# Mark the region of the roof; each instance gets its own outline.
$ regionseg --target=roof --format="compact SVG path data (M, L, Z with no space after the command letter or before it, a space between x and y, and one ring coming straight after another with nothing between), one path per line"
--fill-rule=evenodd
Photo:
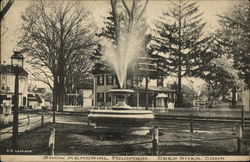
M94 87L94 78L89 78L87 79L86 79L80 83L79 82L76 86L77 89L93 89Z
M168 96L166 94L160 93L155 97L158 98L168 98Z
M37 101L38 103L42 103L42 98L37 94L28 94L28 100L31 101Z
M0 65L0 74L12 74L13 73L11 69L12 66L10 65ZM23 71L20 75L24 76L28 76L28 73L24 68Z
M7 97L7 95L0 94L0 101L3 100L11 100L12 98L11 97Z
M93 68L92 70L92 74L94 75L98 74L111 73L112 73L112 71L110 67L104 64L100 63L96 63Z
M149 86L148 89L148 91L165 92L174 92L174 91L167 87L161 87L153 86ZM133 89L141 91L146 91L146 90L145 86L134 86L136 87L132 88Z

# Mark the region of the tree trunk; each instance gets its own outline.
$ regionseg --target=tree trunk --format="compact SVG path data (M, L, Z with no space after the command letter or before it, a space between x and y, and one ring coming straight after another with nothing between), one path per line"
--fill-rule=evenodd
M178 22L179 20L178 25L179 23L178 32L179 39L178 46L178 50L179 54L178 61L178 78L177 93L177 106L182 106L182 89L181 85L182 85L181 81L182 77L181 79L182 75L181 73L182 69L182 57L181 48L182 44L181 41L182 43L181 37L182 35L181 30L182 26L181 19L181 10L179 7L179 16L178 20L179 18Z
M57 111L57 87L58 85L57 76L54 76L54 80L53 93L53 109L52 107L53 113L53 123L55 123L55 111Z
M181 84L182 86L181 69L182 69L181 66L181 56L179 56L178 67L178 76L177 91L177 106L182 106L182 89Z
M64 78L62 73L59 78L59 85L58 89L59 95L58 93L59 100L59 104L58 102L59 106L59 110L58 111L62 112L63 111L64 99Z
M236 88L237 87L233 86L232 91L232 107L235 108L236 108Z
M119 33L119 27L117 15L117 1L115 0L110 0L112 10L112 14L114 18L115 33L116 35L115 40L115 44L118 45Z

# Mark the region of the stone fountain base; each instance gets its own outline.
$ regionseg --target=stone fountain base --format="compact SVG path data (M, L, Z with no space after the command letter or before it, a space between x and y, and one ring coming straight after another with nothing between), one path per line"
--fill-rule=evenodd
M113 95L113 96L117 97L118 101L116 105L112 107L112 110L91 110L89 115L88 116L90 120L90 122L95 124L95 128L101 131L116 132L120 132L134 134L143 135L148 133L148 129L145 129L146 124L154 119L154 115L153 115L152 111L146 110L135 110L131 107L126 104L126 98L129 94L134 92L131 90L119 89L115 89L110 91Z
M149 133L149 129L150 128L146 127L146 124L154 119L154 116L151 111L135 110L91 110L89 116L91 124L92 123L94 123L95 131L101 132L105 132L111 134L115 133L128 134L141 135L145 135Z

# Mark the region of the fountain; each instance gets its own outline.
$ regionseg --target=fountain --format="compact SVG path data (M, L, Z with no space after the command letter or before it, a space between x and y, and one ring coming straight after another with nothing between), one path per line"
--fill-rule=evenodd
M154 116L151 111L147 110L136 110L126 104L126 99L130 94L134 92L133 90L125 89L113 89L109 91L112 95L113 99L117 98L117 104L113 106L111 110L91 110L89 115L88 116L91 121L91 122L95 123L95 128L99 128L112 129L111 131L114 132L122 130L120 129L131 131L136 129L139 128L145 127L146 123L153 120Z
M125 33L125 35L122 39L121 33L120 36L119 43L115 46L111 44L110 47L106 47L104 54L104 58L107 63L111 66L116 73L121 89L112 89L109 91L111 94L111 101L117 101L117 103L111 107L113 108L109 110L91 110L88 116L91 123L94 123L96 129L105 129L104 132L124 132L124 131L137 134L138 130L138 128L142 128L146 126L146 124L154 119L154 115L153 115L152 111L146 110L137 110L130 106L126 104L127 97L135 91L127 89L122 89L127 86L123 84L126 84L127 70L130 65L131 67L131 63L136 60L138 54L140 53L143 46L144 38L144 34L134 30L132 30L128 33ZM139 132L138 134L144 134L148 131L142 131L145 133Z

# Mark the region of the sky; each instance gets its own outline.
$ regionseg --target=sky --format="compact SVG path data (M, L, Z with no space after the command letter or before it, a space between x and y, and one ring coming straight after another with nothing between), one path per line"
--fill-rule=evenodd
M31 0L16 0L8 12L5 16L1 28L1 63L10 64L10 57L14 50L18 50L17 45L16 46L17 41L20 36L20 28L22 24L21 15L25 10L25 9L29 4ZM201 11L204 11L204 20L208 22L205 28L206 32L212 32L216 27L216 23L218 19L216 15L220 14L224 14L230 12L234 5L240 1L234 0L197 0ZM82 0L82 3L86 4L90 8L93 14L93 19L97 25L101 28L103 25L103 18L107 13L110 9L110 0ZM149 0L149 2L146 11L147 22L152 25L154 23L158 16L160 16L163 11L168 9L168 0Z

